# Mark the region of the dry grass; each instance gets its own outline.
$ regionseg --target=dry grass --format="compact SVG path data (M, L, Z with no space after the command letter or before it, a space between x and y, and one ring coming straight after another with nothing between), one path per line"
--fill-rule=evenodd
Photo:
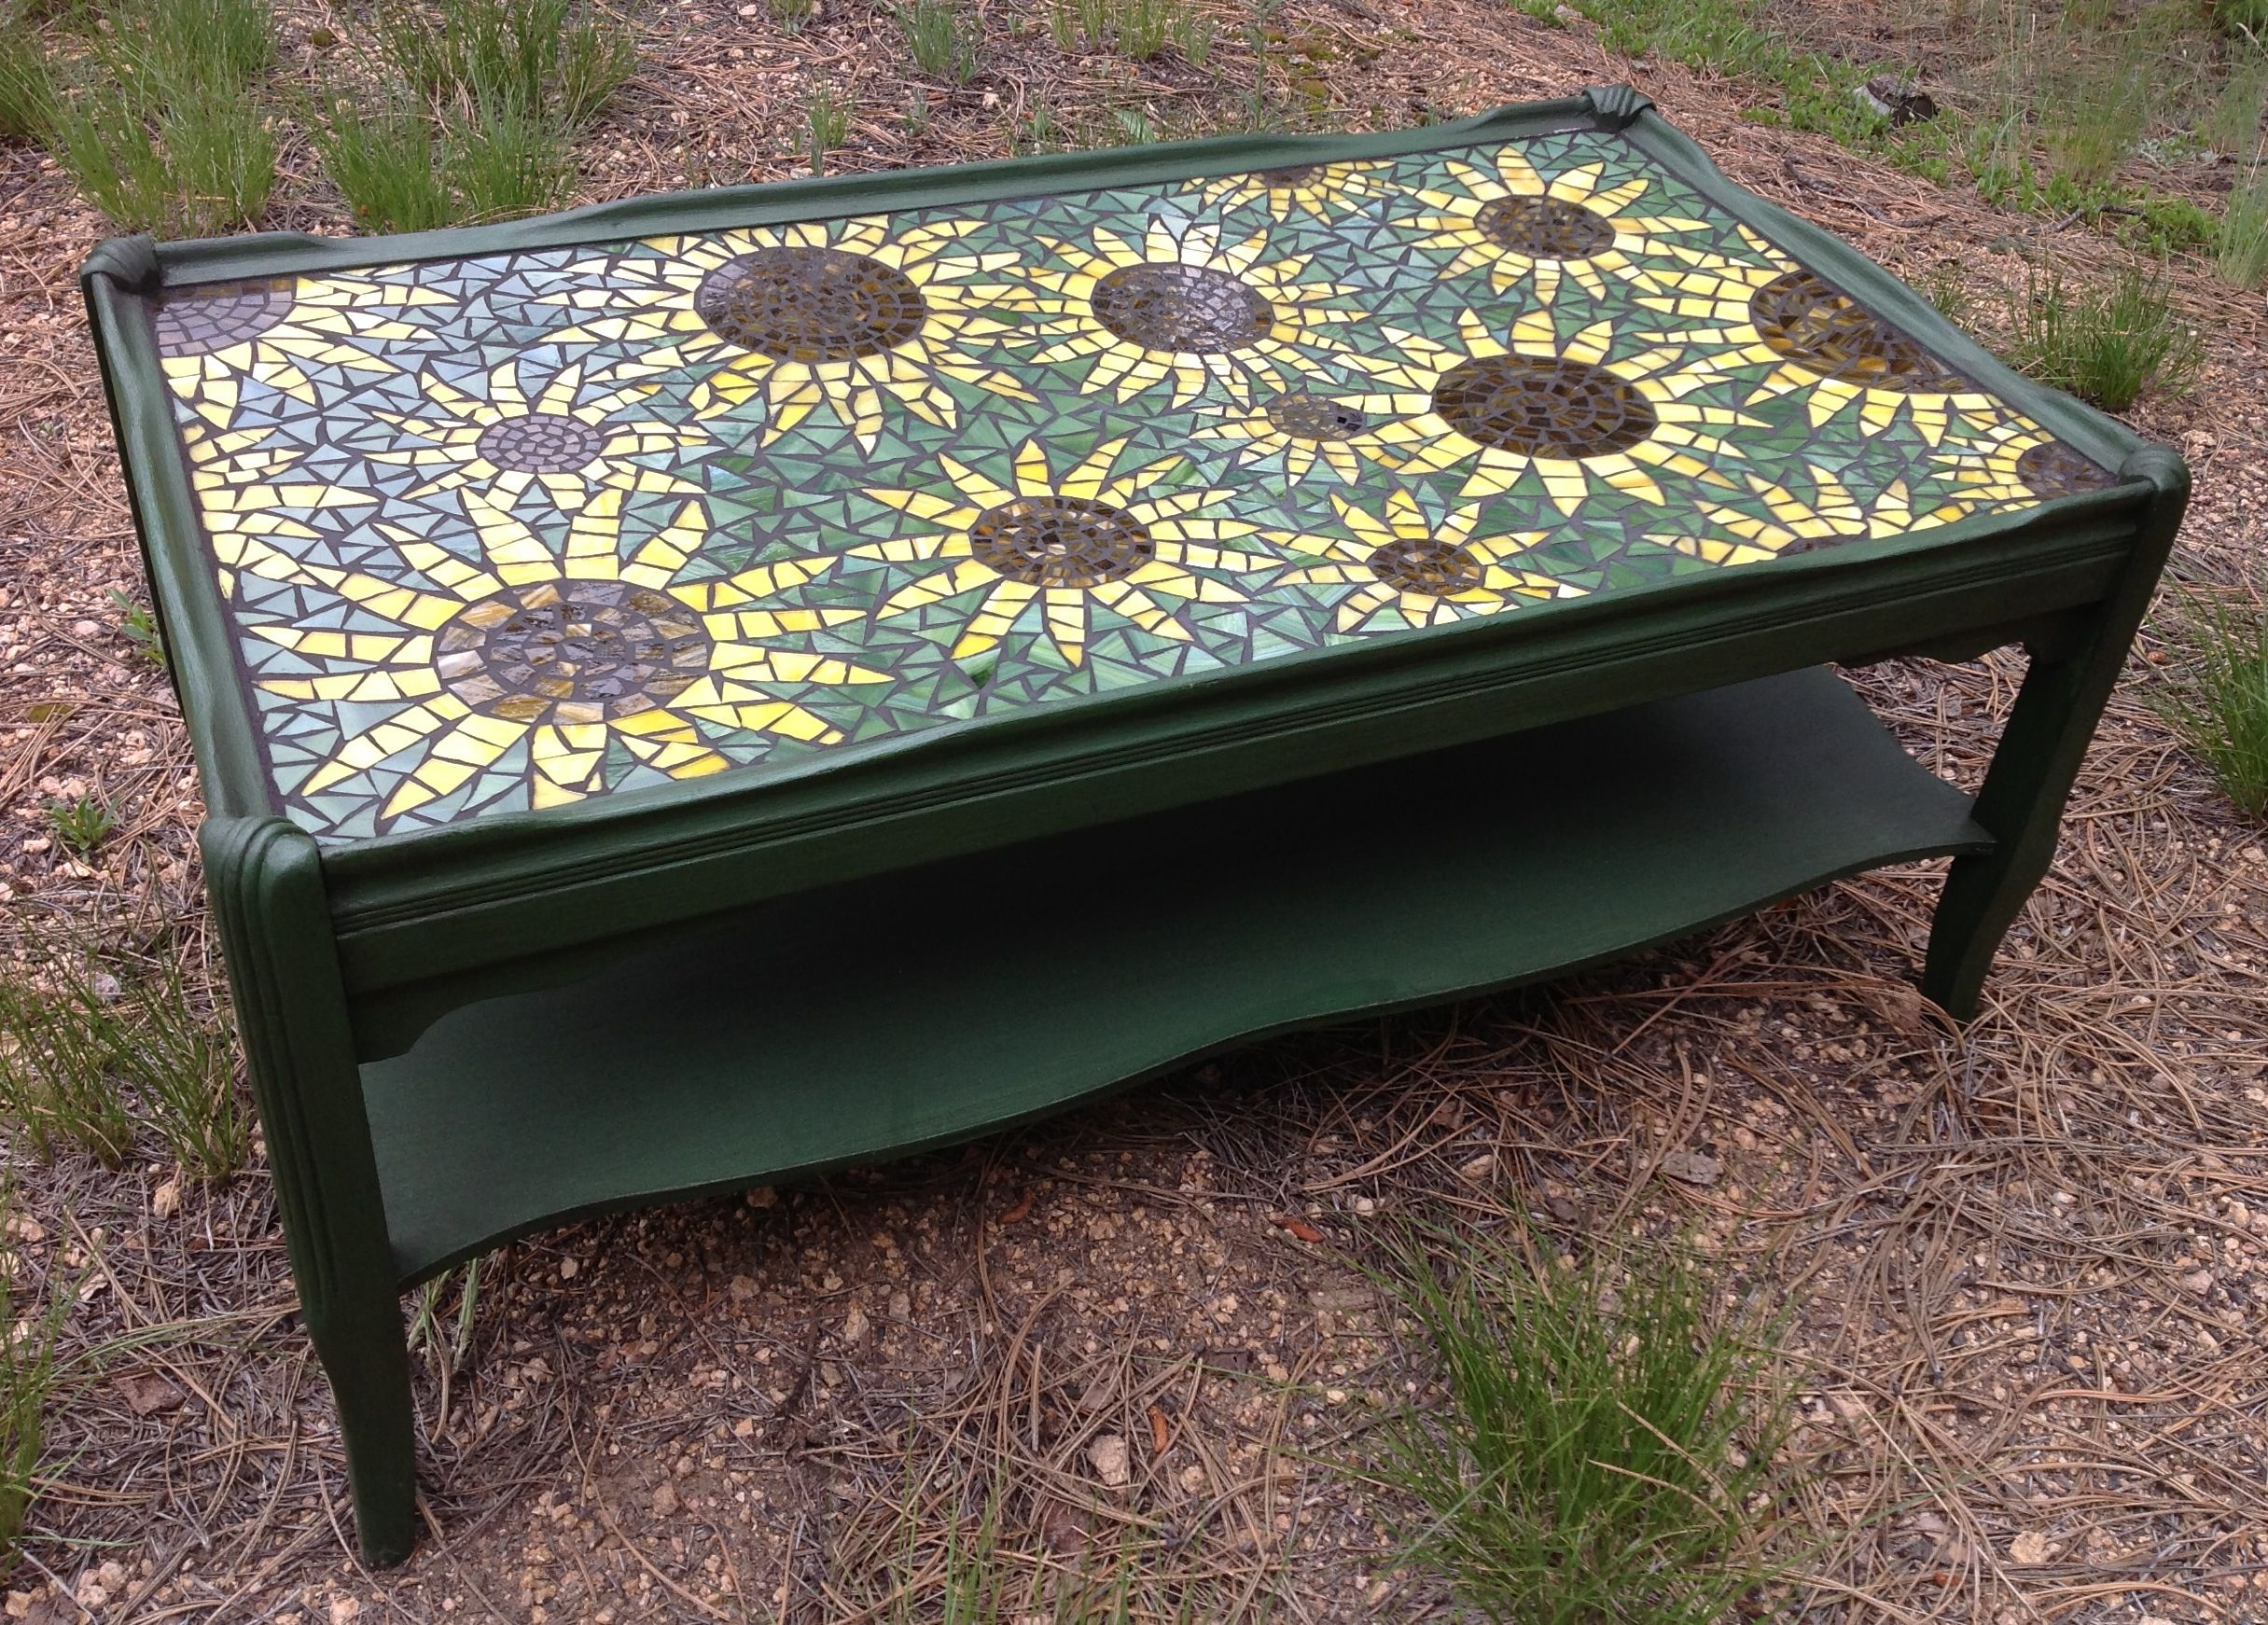
M368 1576L350 1559L334 1419L300 1334L263 1173L200 1188L163 1165L24 1167L16 1302L77 1290L16 1612L136 1620L626 1619L895 1619L989 1543L1003 1583L1109 1571L1138 1579L1144 1617L1312 1620L1442 1618L1438 1582L1387 1569L1386 1507L1320 1465L1426 1373L1421 1352L1339 1255L1365 1257L1378 1219L1422 1208L1492 1226L1524 1215L1579 1254L1595 1232L1695 1233L1734 1295L1760 1285L1806 1304L1786 1345L1800 1399L1801 1520L1819 1540L1787 1617L1804 1621L2256 1621L2268 1616L2268 1381L2250 1335L2268 1301L2268 837L2238 820L2149 702L2162 673L2139 659L2090 760L2054 873L2011 938L1975 1026L1949 1033L1910 994L1935 877L1920 868L1841 885L1627 965L1522 995L1253 1049L1178 1081L1023 1133L751 1202L714 1202L583 1226L507 1250L485 1270L462 1360L445 1336L420 1353L429 1541L405 1570ZM1073 132L1254 123L1371 125L1633 76L1735 174L1916 277L1951 260L1987 311L2044 246L2077 273L2110 271L2126 250L1743 121L1739 89L1608 59L1585 36L1478 0L1298 0L1249 38L1225 12L1209 69L1059 51L1038 8L990 7L982 69L963 88L922 79L927 118L901 118L915 87L890 12L828 0L790 35L764 9L681 6L657 14L658 56L589 140L591 197L800 169L811 85L857 85L856 114L830 170L996 155L1028 140L1037 108ZM0 873L11 919L200 919L187 746L160 673L138 653L109 594L137 591L132 540L70 277L100 224L35 157L7 146L0 157ZM2268 524L2268 319L2181 261L2170 285L2208 340L2199 389L2140 420L2191 455L2200 484L2178 569L2227 583ZM1879 667L1860 682L1922 759L1973 784L2020 665ZM275 225L338 228L310 153L286 146ZM343 19L312 7L285 15L283 71L312 77ZM85 858L56 844L43 809L86 794L118 824ZM1665 1176L1669 1151L1705 1154L1714 1184Z

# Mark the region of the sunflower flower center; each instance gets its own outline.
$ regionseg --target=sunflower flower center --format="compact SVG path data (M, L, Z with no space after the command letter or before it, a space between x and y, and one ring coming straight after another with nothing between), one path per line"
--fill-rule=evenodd
M1368 426L1368 417L1359 410L1305 391L1281 395L1268 405L1266 416L1274 429L1292 438L1315 441L1343 440L1362 433Z
M1596 256L1614 244L1615 229L1607 220L1585 206L1546 195L1503 197L1491 200L1479 210L1474 222L1480 233L1500 247L1538 259L1578 260Z
M1849 382L1900 390L1957 388L1962 382L1913 339L1856 302L1812 271L1800 270L1783 274L1756 291L1750 301L1750 316L1767 347L1815 373Z
M904 272L871 257L832 248L771 245L739 257L707 274L695 294L695 311L713 331L730 342L776 359L806 363L841 362L879 354L914 339L929 312L919 289Z
M2115 482L2115 476L2060 441L2048 440L2028 448L2017 460L2016 478L2036 495L2044 499L2082 492L2105 489Z
M508 417L484 427L476 443L477 453L500 469L543 474L567 473L584 467L602 454L605 438L596 428L566 414L536 412Z
M709 668L711 644L695 616L665 594L620 581L565 581L515 588L474 603L443 626L436 641L436 669L450 692L477 712L527 724L594 723L644 712L672 701Z
M1086 588L1127 576L1155 555L1155 544L1144 527L1127 513L1096 501L1053 494L1020 497L982 513L970 528L971 556L1004 577L1036 586Z
M1433 537L1414 538L1399 537L1374 549L1366 562L1378 579L1400 592L1440 596L1479 587L1484 579L1480 562L1467 548Z
M1435 411L1460 434L1485 447L1534 455L1581 458L1622 451L1650 436L1659 419L1637 388L1607 368L1565 358L1509 354L1468 359L1449 370L1436 384L1432 397Z
M209 354L257 337L282 323L289 314L295 300L295 278L279 277L206 285L168 292L152 318L158 347L162 354L179 355Z
M1215 269L1175 262L1125 265L1106 273L1096 285L1092 302L1096 319L1116 337L1147 350L1182 354L1218 354L1249 347L1267 338L1274 321L1274 309L1265 297L1235 275Z

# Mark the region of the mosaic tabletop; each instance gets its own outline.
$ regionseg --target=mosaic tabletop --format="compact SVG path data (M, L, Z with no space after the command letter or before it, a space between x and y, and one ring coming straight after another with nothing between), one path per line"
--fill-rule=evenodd
M527 811L1118 688L1931 527L2109 484L2111 476L1671 175L1618 133L1580 132L1405 156L1047 197L177 289L153 312L156 337L278 809L327 843Z

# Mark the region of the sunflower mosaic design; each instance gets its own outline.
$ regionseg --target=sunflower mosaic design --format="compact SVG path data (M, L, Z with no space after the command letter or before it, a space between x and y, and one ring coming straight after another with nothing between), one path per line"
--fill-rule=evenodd
M1356 396L1291 389L1259 401L1197 406L1193 410L1202 425L1191 430L1191 440L1219 442L1232 449L1231 466L1238 469L1273 463L1287 481L1297 483L1313 476L1354 485L1362 478L1365 463L1383 464L1390 457L1380 433L1383 424Z
M1640 306L1677 318L1679 326L1658 336L1714 352L1720 366L1767 368L1748 401L1800 392L1815 429L1852 408L1863 434L1879 435L1902 419L1931 446L1940 442L1955 418L1988 425L2011 411L1912 338L1820 276L1775 253L1744 225L1739 232L1755 252L1754 264L1669 248L1684 266L1649 269Z
M866 494L935 530L850 549L850 556L913 567L917 578L884 598L875 612L882 620L941 612L953 631L951 654L960 660L992 651L1026 611L1037 609L1049 638L1069 666L1083 662L1094 612L1105 609L1157 638L1186 642L1190 635L1178 612L1187 604L1238 602L1247 596L1234 579L1278 563L1273 556L1220 546L1257 534L1259 526L1217 514L1235 494L1228 490L1168 488L1163 479L1187 465L1177 454L1120 474L1112 471L1127 443L1124 438L1106 442L1058 476L1040 444L1027 440L1015 454L1009 485L947 457L939 466L951 495L935 489L873 489Z
M1469 503L1454 507L1437 522L1429 521L1412 492L1397 487L1375 514L1334 493L1330 504L1352 536L1339 541L1300 533L1273 533L1269 539L1290 550L1321 551L1326 561L1294 567L1278 577L1282 583L1353 588L1335 604L1334 627L1341 632L1426 627L1503 611L1522 603L1580 595L1581 590L1542 573L1516 568L1505 562L1544 538L1543 530L1478 536L1484 504Z
M650 254L608 260L600 299L577 292L554 297L593 313L550 337L557 342L606 342L634 349L621 372L647 376L685 368L700 375L689 400L695 417L708 417L758 400L765 410L763 443L775 442L823 408L863 450L872 451L892 407L942 430L958 425L962 408L954 382L1011 398L1031 399L1029 385L981 354L1004 328L991 314L1000 290L971 280L1014 263L1012 252L956 254L953 251L981 222L965 218L911 226L870 216L657 240Z
M620 534L625 502L633 495L698 495L703 487L654 463L689 459L715 442L709 429L698 421L675 423L658 417L621 419L617 415L656 393L654 384L628 385L578 403L584 381L581 362L562 366L532 394L522 384L526 360L516 355L488 370L480 394L459 389L431 370L421 375L418 410L375 413L411 444L370 451L373 463L405 465L421 479L402 494L406 501L451 492L466 493L474 514L517 513L532 504L569 521L572 552L612 552Z
M1941 445L1933 458L1979 504L2028 505L2063 496L2104 490L2117 483L2117 476L2025 419L1996 418L1981 424L1964 426Z
M1635 280L1647 258L1662 252L1663 240L1710 229L1704 220L1637 212L1639 203L1659 189L1653 179L1640 174L1609 185L1603 162L1585 163L1549 175L1513 146L1498 148L1488 166L1450 159L1444 166L1449 186L1422 189L1412 197L1430 210L1415 218L1421 246L1451 253L1437 273L1445 279L1484 272L1491 291L1500 296L1524 284L1539 305L1554 303L1564 278L1595 299L1606 296L1608 277Z
M2102 489L2116 478L1822 280L1619 135L1581 130L1385 158L284 278L167 289L152 317L183 449L278 810L331 843L597 797L1376 638L1574 609L1575 600L1930 530Z
M1300 213L1320 221L1333 221L1367 201L1394 195L1387 165L1369 160L1289 165L1210 178L1197 183L1199 196L1222 212L1251 205L1260 206L1279 224Z
M1861 502L1830 470L1814 465L1804 471L1813 494L1807 499L1787 485L1749 473L1745 480L1764 509L1761 515L1706 499L1695 503L1700 516L1713 523L1700 534L1655 533L1649 538L1713 564L1739 564L1816 550L1847 540L1901 535L1933 528L1964 518L1976 509L1974 503L1950 499L1918 513L1905 480L1895 479L1871 501Z
M255 634L297 657L291 674L271 669L254 679L263 694L339 707L339 736L292 790L306 799L359 783L377 791L379 829L466 789L512 757L504 783L523 785L532 808L579 800L644 768L647 778L697 778L729 765L714 737L819 745L841 743L843 730L798 701L808 691L890 679L837 658L760 640L816 629L837 615L744 608L809 573L763 567L694 589L660 586L654 568L597 558L556 562L533 554L475 562L405 534L397 536L403 574L385 577L315 565L248 538L230 549L230 565L268 587L309 590L341 607L319 624L254 626Z
M1252 399L1257 386L1289 387L1333 378L1333 364L1361 365L1338 327L1362 320L1362 312L1338 304L1357 291L1349 285L1306 278L1313 256L1279 252L1266 230L1229 243L1216 225L1198 220L1179 224L1152 215L1138 243L1107 227L1094 227L1085 243L1042 240L1060 266L1036 265L1023 269L1024 285L1003 293L1002 307L1043 317L1009 340L1035 346L1026 362L1036 368L1085 366L1079 385L1084 392L1109 392L1121 403L1162 387L1178 408L1215 389L1240 402Z
M1532 468L1560 513L1572 518L1602 486L1658 506L1666 502L1655 469L1721 485L1730 483L1715 465L1744 454L1721 431L1762 424L1732 410L1686 398L1715 377L1673 345L1609 360L1615 332L1610 322L1594 322L1563 340L1548 310L1522 316L1501 340L1469 309L1458 317L1458 344L1442 344L1418 334L1388 329L1397 360L1375 369L1384 391L1362 397L1360 405L1392 419L1378 432L1402 476L1465 470L1461 496L1501 495Z
M448 295L423 285L397 281L382 271L324 282L277 277L214 283L167 292L151 316L162 370L175 399L216 428L230 428L249 387L274 391L311 408L318 399L315 380L327 375L380 376L400 370L385 348L420 338L424 329L400 318L406 310L448 306Z

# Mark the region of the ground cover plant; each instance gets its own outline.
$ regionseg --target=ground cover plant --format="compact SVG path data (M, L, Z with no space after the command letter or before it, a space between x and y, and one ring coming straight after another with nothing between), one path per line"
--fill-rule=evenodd
M12 1365L0 1366L0 1508L24 1520L10 1618L565 1620L1451 1620L1472 1582L1447 1553L1413 1550L1426 1500L1374 1478L1379 1440L1415 1406L1445 1426L1443 1348L1410 1303L1360 1272L1416 1214L1480 1233L1538 1235L1531 1283L1617 1283L1618 1257L1684 1246L1719 1319L1747 1293L1796 1305L1772 1352L1801 1477L1751 1529L1783 1576L1744 1606L1802 1625L1926 1621L2220 1625L2268 1616L2258 1317L2268 1297L2267 840L2242 799L2262 616L2244 567L2262 544L2268 312L2237 295L2268 73L2243 8L1621 0L1288 0L1263 7L687 0L565 8L548 36L524 0L412 11L279 3L251 92L271 155L256 225L339 232L713 184L1213 132L1398 127L1631 77L1746 184L1866 247L2002 352L2023 358L2021 305L2052 266L2068 307L2108 299L2132 272L2198 354L2190 388L2147 382L2124 412L2188 454L2199 479L2180 576L2094 749L2051 880L2016 926L1979 1023L1955 1033L1911 995L1935 871L1871 876L1551 988L1254 1048L1067 1119L890 1168L535 1236L411 1295L428 1542L406 1569L369 1576L349 1557L335 1423L294 1319L267 1171L232 1065L196 866L193 788L70 282L85 248L119 225L57 150L46 96L109 94L104 6L0 4L0 1143L18 1187L6 1215ZM1969 786L2024 668L2009 654L1976 663L1885 662L1855 678L1917 757ZM221 183L186 185L148 99L146 203L170 231L234 209ZM2097 85L2131 49L2150 92L2098 139L2074 127L2051 67ZM486 138L491 108L542 106L483 181L448 160ZM638 41L637 72L593 103L610 50L560 45L583 26ZM1883 72L1940 104L1900 124L1857 94ZM1431 1279L1501 1315L1518 1301L1472 1271ZM88 951L57 971L34 964L68 936ZM85 841L54 821L86 804Z

